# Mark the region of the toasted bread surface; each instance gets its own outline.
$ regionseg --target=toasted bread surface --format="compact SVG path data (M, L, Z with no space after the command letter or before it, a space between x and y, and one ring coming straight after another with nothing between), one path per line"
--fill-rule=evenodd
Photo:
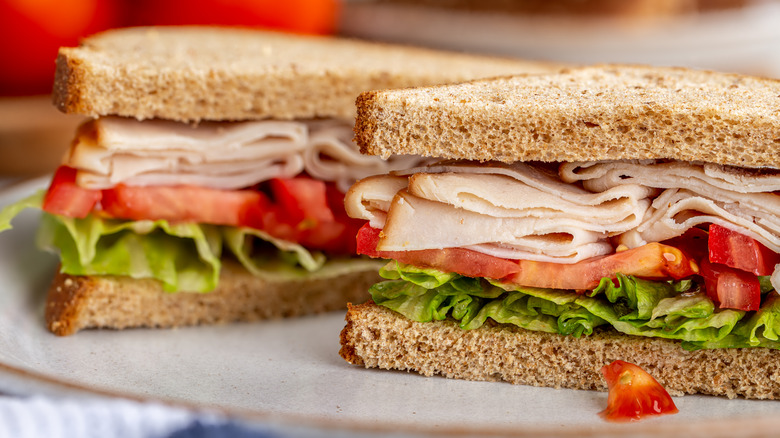
M156 327L165 328L196 325L252 321L297 316L343 309L347 302L366 300L368 287L380 279L374 267L338 276L296 280L268 280L253 275L236 263L224 262L217 289L207 293L180 292L166 293L158 281L151 279L135 279L117 276L73 276L61 273L56 274L47 297L45 309L46 324L50 331L61 336L70 335L87 328L103 328L122 329L134 327Z
M354 118L354 102L360 91L454 82L470 79L525 72L542 72L557 68L551 64L460 54L326 37L305 36L249 29L208 27L160 27L155 28L127 28L108 31L85 39L78 48L62 48L58 57L53 99L56 106L65 112L90 116L117 115L140 119L159 118L181 121L315 118L320 117Z
M363 153L387 157L392 154L416 154L433 157L476 160L567 162L627 159L671 159L708 162L747 167L778 167L780 162L780 81L762 78L676 68L605 65L570 69L544 75L521 75L459 84L398 90L380 90L363 93L358 100L358 116L355 129L357 142Z
M454 320L447 320L422 323L412 321L395 312L370 302L355 306L349 305L344 329L341 333L341 356L350 363L367 367L414 371L426 376L440 375L450 378L486 381L504 381L515 384L560 388L606 390L606 384L600 373L600 367L619 359L636 364L646 370L673 395L692 394L706 394L759 399L780 399L780 369L775 365L780 358L780 351L764 348L685 351L677 341L623 335L611 330L598 331L591 335L578 338L528 330L506 325L490 324L474 330L462 330Z

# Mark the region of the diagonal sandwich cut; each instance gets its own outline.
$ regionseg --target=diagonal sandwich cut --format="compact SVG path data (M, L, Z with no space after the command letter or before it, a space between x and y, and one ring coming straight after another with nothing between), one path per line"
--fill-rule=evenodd
M355 255L354 237L359 225L343 211L343 194L355 179L420 163L420 157L401 157L387 162L359 154L352 140L355 96L366 90L452 82L519 72L544 72L556 67L534 62L459 54L325 37L313 37L239 28L163 27L117 29L90 37L74 48L61 48L52 98L60 111L91 117L81 126L48 191L16 204L0 215L0 229L9 228L12 216L23 206L44 208L39 244L60 254L61 264L45 303L47 327L57 335L69 335L83 328L170 327L300 315L343 308L348 301L365 300L367 287L378 279L379 262Z
M780 82L769 79L674 68L604 65L438 86L362 93L357 102L356 140L363 153L384 156L411 154L439 158L439 162L365 178L353 185L344 200L349 216L367 221L358 234L357 253L390 260L380 272L386 280L371 286L372 301L349 307L341 337L341 357L354 364L472 380L500 380L527 385L606 390L598 369L615 360L631 361L649 372L673 394L697 393L765 399L780 398L780 229Z

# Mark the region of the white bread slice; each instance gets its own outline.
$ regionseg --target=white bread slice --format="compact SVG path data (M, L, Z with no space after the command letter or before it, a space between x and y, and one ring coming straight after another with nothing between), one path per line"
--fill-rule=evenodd
M354 118L355 100L359 93L368 90L458 82L477 78L528 72L546 72L558 67L552 64L493 57L477 56L327 37L306 36L247 29L206 27L117 28L88 38L78 48L62 48L58 57L53 96L54 104L64 112L91 116L118 115L140 119L161 118L179 121L265 119Z
M387 157L393 154L413 154L450 159L560 162L655 158L700 161L746 167L778 167L780 157L780 80L674 68L605 65L570 69L545 75L522 75L444 86L367 92L359 96L355 138L363 153Z
M167 328L205 324L216 324L253 321L306 315L344 309L346 302L366 300L368 287L380 280L376 267L362 262L361 269L345 274L294 280L276 280L260 278L251 274L236 262L224 261L217 289L208 293L186 292L169 293L164 291L157 280L112 276L75 276L59 273L55 275L46 300L45 315L47 327L54 334L64 336L73 334L82 329L93 328L123 329L133 327L150 327Z
M685 351L677 341L623 335L606 329L580 338L527 330L512 326L492 323L473 330L462 330L454 320L447 320L421 323L412 321L393 311L370 302L360 305L348 305L345 328L341 332L341 355L347 362L365 367L414 371L426 376L440 375L450 378L486 381L505 381L509 383L547 387L606 391L606 383L600 373L600 367L618 359L637 364L648 372L673 395L705 394L756 399L780 399L780 351L764 348Z

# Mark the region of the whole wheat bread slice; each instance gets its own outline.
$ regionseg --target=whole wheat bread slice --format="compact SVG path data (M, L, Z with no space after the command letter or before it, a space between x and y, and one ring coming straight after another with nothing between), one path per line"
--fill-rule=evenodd
M504 58L477 56L327 37L306 36L247 29L205 27L177 27L173 28L131 28L114 30L90 37L77 48L62 48L57 59L57 71L53 94L54 103L64 112L90 116L117 115L140 119L161 118L179 121L320 118L331 117L353 119L355 112L355 98L363 91L378 89L449 83L478 78L518 73L551 71L556 65Z
M151 279L138 279L116 276L74 276L61 273L56 274L47 297L45 312L46 324L50 331L61 336L70 335L87 328L102 328L123 329L133 327L151 327L166 328L195 325L253 321L307 315L343 309L346 302L366 300L368 287L380 280L375 266L361 262L361 268L350 273L289 280L275 280L254 276L235 262L225 261L217 289L208 293L188 292L166 293L158 281Z
M452 159L547 162L658 158L708 162L747 167L777 167L780 162L780 81L776 80L678 68L659 68L636 66L593 66L540 75L521 75L445 86L365 92L359 97L355 138L363 153L387 157L393 154L411 154Z
M546 387L597 390L606 390L606 383L600 373L600 368L618 359L637 364L648 372L673 395L704 394L761 399L780 399L780 351L764 348L685 351L677 341L629 336L606 330L578 338L548 333L531 331L508 325L488 324L475 330L462 330L454 320L446 320L421 323L412 321L393 311L370 302L360 305L348 305L345 328L341 332L341 356L351 364L387 369L414 371L426 376L440 375L450 378L486 381L505 381L510 383Z

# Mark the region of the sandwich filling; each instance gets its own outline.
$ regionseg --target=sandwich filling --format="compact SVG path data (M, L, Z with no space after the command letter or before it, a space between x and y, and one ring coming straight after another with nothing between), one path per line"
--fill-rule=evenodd
M355 256L355 235L362 222L347 217L343 207L344 192L357 178L418 164L417 158L399 158L389 161L360 155L351 140L351 124L341 120L206 122L196 126L161 120L138 121L120 117L105 117L83 123L48 190L32 196L0 212L0 230L10 228L10 221L23 207L41 207L45 213L38 237L39 245L60 253L62 272L73 275L122 275L137 278L156 278L167 291L207 292L216 288L223 256L234 258L255 275L281 279L337 275L377 267L377 261Z
M599 325L630 335L661 337L682 340L685 348L756 347L780 348L780 219L780 173L772 169L745 169L701 163L653 160L557 164L445 162L363 179L352 187L345 198L348 215L368 221L359 231L357 253L392 260L380 272L387 280L371 288L372 300L419 322L455 317L464 329L478 328L489 320L530 329L578 336L590 334Z

